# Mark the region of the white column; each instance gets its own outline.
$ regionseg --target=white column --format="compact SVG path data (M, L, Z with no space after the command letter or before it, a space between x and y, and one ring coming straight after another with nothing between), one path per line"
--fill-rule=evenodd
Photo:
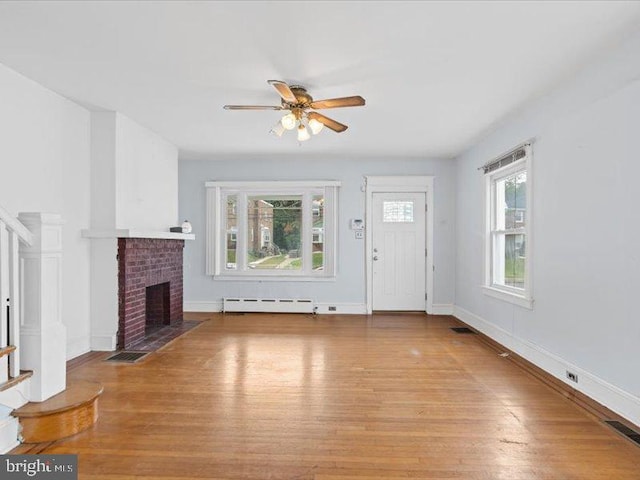
M91 238L91 247L90 305L91 321L91 351L114 351L116 347L119 315L118 308L118 242L117 238Z
M32 246L20 245L20 256L24 272L23 313L21 328L21 350L20 355L22 368L33 371L31 382L31 401L42 401L66 389L66 327L62 324L61 305L62 271L62 220L58 214L30 213L20 213L18 219L32 232L34 239Z

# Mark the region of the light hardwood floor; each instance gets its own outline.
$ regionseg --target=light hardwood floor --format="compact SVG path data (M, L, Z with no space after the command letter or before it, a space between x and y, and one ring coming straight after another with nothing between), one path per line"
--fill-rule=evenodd
M454 334L448 327L460 325L453 317L420 315L328 316L253 314L240 315L209 314L202 324L135 366L102 362L103 354L74 364L70 378L101 381L106 389L100 400L100 419L93 428L74 437L45 446L43 453L78 453L81 479L173 479L202 478L231 479L352 480L409 478L483 480L638 480L640 476L640 448L613 432L592 416L484 344L477 336Z

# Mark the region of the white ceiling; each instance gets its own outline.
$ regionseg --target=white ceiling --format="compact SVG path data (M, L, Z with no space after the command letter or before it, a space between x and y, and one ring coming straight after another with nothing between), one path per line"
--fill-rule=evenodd
M351 156L454 157L525 103L547 91L640 26L640 2L499 2L267 2L113 2L0 2L0 62L52 89L91 108L118 110L179 146L182 158L210 158L231 155L336 155ZM267 132L282 114L274 111L224 111L222 104L279 104L276 92L265 81L271 78L304 85L316 99L360 94L368 101L365 107L324 111L351 128L340 135L327 130L299 147L293 131L278 139Z

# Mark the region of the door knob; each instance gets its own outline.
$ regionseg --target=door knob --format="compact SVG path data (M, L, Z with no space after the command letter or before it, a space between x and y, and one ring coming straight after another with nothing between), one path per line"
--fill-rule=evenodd
M378 260L378 256L376 254L374 257L373 255L373 260L376 261Z

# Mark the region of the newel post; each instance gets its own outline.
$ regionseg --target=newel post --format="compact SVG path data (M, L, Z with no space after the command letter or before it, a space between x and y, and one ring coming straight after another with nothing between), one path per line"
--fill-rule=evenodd
M23 271L24 287L22 298L24 306L20 332L21 336L20 357L22 369L34 371L31 381L31 401L43 401L66 389L66 327L62 324L61 304L62 282L62 220L60 215L40 213L20 213L18 219L33 233L33 242L31 246L20 245L20 257Z

